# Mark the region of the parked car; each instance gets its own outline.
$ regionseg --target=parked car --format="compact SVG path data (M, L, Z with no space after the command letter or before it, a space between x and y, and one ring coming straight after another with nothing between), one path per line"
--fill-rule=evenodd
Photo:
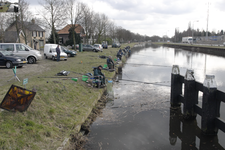
M1 49L12 52L13 54L18 56L25 57L27 60L29 64L33 64L37 62L36 61L43 59L42 58L40 51L32 49L32 48L22 43L0 43L0 49Z
M101 53L103 50L103 48L101 44L94 44L93 46L100 49Z
M83 51L88 51L99 52L101 50L98 48L91 45L87 44L85 45L83 45Z
M74 45L72 45L72 49L73 49L77 48L75 49L79 49L79 44L76 44L75 48L74 47Z
M57 44L45 44L44 49L44 56L46 59L51 58L52 60L56 60L57 58L56 47L59 45ZM59 47L61 52L60 53L60 61L61 59L66 61L67 59L67 54L64 52L62 50L61 46Z
M107 49L108 48L108 44L107 41L103 41L102 44L103 50L104 48Z
M61 46L62 50L62 51L66 53L68 57L73 57L78 53L76 51L70 50L65 47Z
M6 68L11 68L15 66L17 66L19 68L21 67L25 64L27 64L27 61L25 57L17 56L12 53L13 52L2 50L0 50L0 66L6 66Z
M112 48L119 48L121 46L120 43L116 43L118 42L112 44Z

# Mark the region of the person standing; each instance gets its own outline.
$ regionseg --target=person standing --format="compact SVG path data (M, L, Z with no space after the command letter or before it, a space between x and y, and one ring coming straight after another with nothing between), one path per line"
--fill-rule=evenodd
M57 57L57 62L61 61L60 60L60 51L59 44L56 49Z
M107 60L107 65L109 69L114 69L114 62L112 61L112 57L110 55Z

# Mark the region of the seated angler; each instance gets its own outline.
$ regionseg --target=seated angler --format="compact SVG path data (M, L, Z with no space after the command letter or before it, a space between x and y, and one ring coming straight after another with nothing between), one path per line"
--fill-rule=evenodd
M105 86L105 75L101 72L102 68L102 66L100 65L96 68L94 68L94 77L95 79L99 79L101 82L101 86Z
M107 60L107 65L109 69L114 69L114 63L111 56L109 56Z
M122 50L118 50L120 51L117 53L117 59L118 57L121 61L122 57Z

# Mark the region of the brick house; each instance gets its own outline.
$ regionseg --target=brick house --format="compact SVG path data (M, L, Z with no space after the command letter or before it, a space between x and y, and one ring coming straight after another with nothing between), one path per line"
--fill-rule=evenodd
M60 42L60 44L65 44L68 39L69 41L69 30L72 26L73 25L69 24L68 25L64 27L64 28L57 32L59 36ZM82 38L84 35L84 31L83 27L79 24L76 24L75 26L75 30L76 34L79 34Z

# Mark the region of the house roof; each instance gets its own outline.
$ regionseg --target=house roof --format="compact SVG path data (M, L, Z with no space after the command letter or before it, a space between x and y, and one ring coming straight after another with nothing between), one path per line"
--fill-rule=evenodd
M58 34L69 34L69 30L72 26L72 24L70 24L64 27L64 28L59 31L58 30ZM83 27L79 24L77 24L75 25L76 29L75 27L75 32L79 34L80 33L82 33Z
M34 23L30 22L24 22L25 25L28 30L32 31L36 31L45 32L45 30L43 29L38 25Z
M24 22L24 24L25 28L31 31L36 31L45 32L45 30L43 29L38 25L32 22ZM8 28L9 28L15 25L16 23L16 21L14 21L6 30L7 32ZM19 21L18 21L19 23L21 22Z
M7 43L15 43L17 41L18 37L17 31L6 31L4 34L4 42Z

